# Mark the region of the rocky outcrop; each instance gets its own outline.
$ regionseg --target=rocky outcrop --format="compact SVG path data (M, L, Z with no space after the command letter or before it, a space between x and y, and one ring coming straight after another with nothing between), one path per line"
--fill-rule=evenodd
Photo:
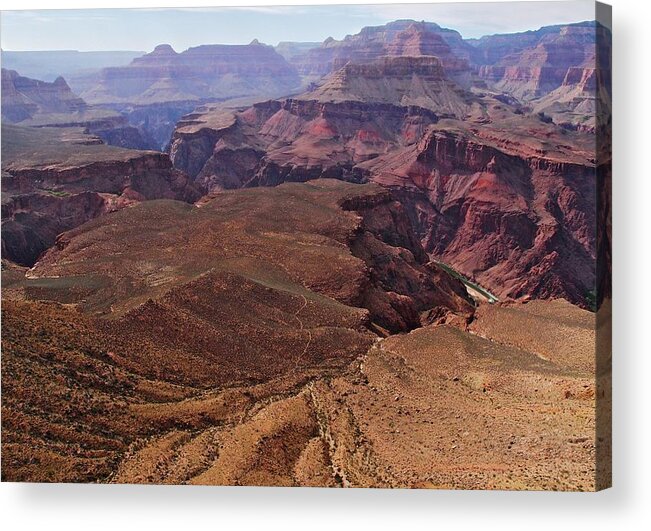
M321 85L294 98L258 103L245 110L231 111L217 106L205 106L186 116L178 124L170 146L170 155L175 166L190 174L206 192L245 186L274 185L289 181L302 181L320 178L335 178L355 182L360 182L359 173L353 168L356 164L417 141L430 125L445 117L464 117L479 106L477 98L448 79L440 60L431 56L403 57L386 56L374 62L366 64L349 63L325 79Z
M467 39L466 43L471 44L475 49L471 55L472 63L477 66L484 65L494 65L506 57L520 53L525 49L535 47L545 37L549 35L554 36L558 35L562 29L568 26L589 26L591 22L583 22L578 24L545 26L535 30L514 33L487 35L477 39Z
M138 152L134 150L132 155L125 160L112 160L90 161L82 165L65 167L19 168L9 165L7 169L8 175L3 177L3 185L8 193L24 193L39 189L75 193L89 189L93 189L100 193L117 194L128 188L145 199L169 196L170 190L179 189L176 185L183 181L183 174L173 168L169 158L165 153L149 152Z
M469 57L472 51L463 41L456 32L438 27L434 28L423 22L410 24L406 29L396 34L386 47L386 53L390 56L404 56L408 57L419 56L432 56L438 58L447 76L464 85L469 84Z
M61 76L51 83L20 76L17 71L3 69L1 81L2 103L2 120L14 123L33 118L36 114L51 113L72 113L81 111L85 109L86 103L72 92L65 80Z
M168 45L159 45L151 52L133 60L129 66L106 68L86 83L91 86L81 94L88 102L106 104L125 103L145 105L156 103L194 101L229 98L263 94L276 97L300 86L300 80L295 70L273 48L254 41L248 45L202 45L177 53Z
M538 30L515 34L487 36L471 42L476 48L474 67L489 88L506 93L525 102L533 112L567 129L578 130L594 133L597 128L597 115L602 108L611 109L611 31L595 21L574 24L544 27Z
M51 83L21 76L15 71L2 69L2 120L6 123L18 123L22 126L39 127L58 127L62 128L81 127L88 133L100 137L105 144L134 149L157 149L157 145L142 129L129 124L127 118L120 113L87 105L85 101L74 94L61 76Z
M440 318L451 312L470 318L472 312L467 292L460 282L435 266L428 264L429 259L414 231L404 206L386 190L376 195L348 198L340 203L344 210L352 210L361 216L361 224L348 243L353 255L362 259L368 268L369 280L353 301L355 305L367 308L373 321L392 332L411 330L420 326L434 316Z
M576 68L594 64L595 45L599 42L603 43L609 41L609 30L593 22L556 27L544 32L524 35L520 41L520 45L524 44L528 45L518 50L519 46L510 47L498 46L498 50L505 51L509 49L517 50L491 63L479 66L479 75L493 87L523 100L531 100L548 94L576 78ZM490 52L490 40L484 41L484 53L491 57L498 52L494 51ZM511 44L518 41L517 34L507 39ZM538 37L537 41L532 44L532 39Z
M535 116L527 115L503 98L478 97L467 120L441 119L435 112L415 105L405 106L367 101L323 101L311 98L317 91L293 99L261 103L241 112L208 111L190 116L176 131L170 153L175 166L188 172L208 192L237 187L274 186L287 181L306 181L326 177L355 182L373 181L394 191L429 255L449 265L502 298L564 298L587 307L594 284L595 239L591 228L596 220L594 146L590 135L564 130ZM381 76L377 65L350 65L343 71L355 82ZM391 64L397 70L411 59L403 57ZM436 59L419 59L427 69L436 64Z
M474 50L472 46L464 42L459 33L453 30L442 28L434 23L400 20L381 26L363 28L357 35L348 35L344 40L327 39L322 45L292 59L301 74L311 76L322 76L340 68L347 63L367 63L372 62L383 56L435 56L439 58L449 77L463 84L469 81L469 59Z
M595 287L596 240L593 228L596 221L596 177L594 164L556 161L530 151L524 145L505 150L466 133L436 130L424 137L415 150L402 156L399 161L379 158L363 164L369 179L396 189L397 196L409 213L425 248L433 255L502 298L564 298L582 306L589 306L590 293Z
M106 308L107 301L113 301L110 311L118 313L134 307L135 302L159 297L163 293L210 271L231 272L263 285L295 293L298 285L307 298L328 299L335 310L339 304L366 310L366 325L381 333L411 330L436 316L441 317L453 312L466 319L471 316L473 308L461 283L431 265L402 205L386 189L373 185L354 185L334 180L314 180L308 184L288 183L273 188L230 191L203 201L200 208L169 202L144 203L121 211L110 218L99 219L60 236L56 247L44 255L30 273L33 278L93 274L108 275L112 280L94 293L85 295L85 304L93 308ZM100 264L85 257L104 256ZM165 250L174 245L174 254Z
M60 128L50 135L55 139L52 145L42 145L40 149L59 149L62 154L68 149L77 150L88 159L57 162L51 159L45 164L23 158L19 152L3 158L2 243L2 256L21 265L31 266L45 250L53 245L57 235L98 216L144 200L166 198L192 202L200 197L184 173L173 168L167 154L116 149L102 145L100 138L80 135L76 144L69 146L59 135L66 135L66 129ZM21 129L3 126L3 138L10 136L20 140ZM35 129L40 135L44 135L47 129ZM33 136L28 129L26 135Z
M595 132L596 124L596 117L600 103L596 100L601 99L604 105L610 107L610 94L605 90L605 81L597 81L598 77L603 75L603 71L593 66L587 67L573 67L568 70L561 86L535 102L533 107L534 111L550 118L556 123L567 128Z
M463 117L469 112L472 96L446 77L446 70L439 58L427 55L413 56L384 56L372 63L349 63L328 77L322 85L301 97L305 99L316 99L320 101L370 101L405 106L417 106L437 112L440 116Z
M534 111L544 114L563 127L588 131L595 133L598 127L600 114L610 114L612 105L612 84L611 39L610 32L604 28L597 27L598 37L593 50L580 65L568 68L561 86L533 103Z
M438 120L437 114L421 107L354 101L324 102L306 98L259 103L242 112L212 111L188 116L186 120L180 122L172 140L170 155L174 165L196 179L196 183L208 192L245 186L274 185L289 181L302 181L326 177L358 182L361 176L353 169L356 164L417 140L426 128Z

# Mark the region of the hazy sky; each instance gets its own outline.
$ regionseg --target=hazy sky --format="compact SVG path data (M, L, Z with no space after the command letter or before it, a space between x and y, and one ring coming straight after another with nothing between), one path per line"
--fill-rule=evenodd
M595 19L594 2L586 0L563 2L467 3L302 6L163 9L122 9L3 11L1 17L1 45L4 50L136 50L149 51L159 43L169 43L178 51L201 44L228 43L247 43L256 38L262 42L275 45L280 41L322 41L331 36L337 39L356 33L364 26L379 25L395 19L427 20L457 30L466 38L498 33L522 31L547 25Z

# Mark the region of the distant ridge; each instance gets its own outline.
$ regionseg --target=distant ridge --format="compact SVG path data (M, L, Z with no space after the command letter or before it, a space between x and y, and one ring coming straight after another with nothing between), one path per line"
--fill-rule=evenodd
M2 50L1 55L3 68L16 70L25 76L48 81L52 81L61 75L69 81L73 78L85 72L111 66L122 66L127 64L136 57L141 56L144 51L84 51L68 50L46 51L42 50L36 51L14 51Z

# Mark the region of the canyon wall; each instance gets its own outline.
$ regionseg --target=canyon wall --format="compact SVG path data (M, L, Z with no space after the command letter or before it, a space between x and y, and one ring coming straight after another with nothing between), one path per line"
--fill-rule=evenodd
M12 136L17 140L23 135L54 140L55 158L69 149L75 154L72 159L57 162L42 153L39 157L40 162L24 158L21 153L3 152L2 257L22 265L31 266L43 252L54 244L57 235L98 216L144 200L167 198L191 202L200 197L187 176L173 167L167 154L113 148L102 144L99 138L81 134L75 137L75 142L61 140L68 130L59 127L53 131L3 126L3 137Z

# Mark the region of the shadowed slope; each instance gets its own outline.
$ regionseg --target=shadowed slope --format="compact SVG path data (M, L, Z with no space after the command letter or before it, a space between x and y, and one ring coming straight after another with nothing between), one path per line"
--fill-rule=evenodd
M2 124L2 245L3 257L27 266L33 265L43 251L53 244L57 235L100 215L143 200L165 198L192 201L198 199L199 195L184 173L173 168L167 155L158 152L134 150L105 145L98 137L87 134L81 127L34 128Z
M151 201L99 218L61 236L55 248L21 279L19 268L4 270L11 299L3 302L3 386L9 397L3 401L3 477L10 480L129 481L264 482L294 484L315 470L329 482L324 447L317 439L318 427L304 388L311 379L337 375L367 351L377 337L368 330L408 329L457 311L463 322L473 311L459 282L429 265L403 214L387 192L375 186L358 186L335 181L316 181L311 184L284 185L272 190L255 189L222 194L198 207L172 201ZM201 474L215 458L215 436L229 429L234 454L250 452L246 465L226 460L233 472ZM248 449L242 437L260 437L245 426L250 418L255 427L270 404L296 394L300 396L278 406L282 417L274 415L268 427L269 439ZM272 457L286 450L285 436L293 442L285 459ZM160 475L166 461L175 465L161 479ZM59 303L34 302L45 298Z
M273 357L255 354L260 336L252 336L243 352L225 345L220 358L191 356L183 334L175 342L172 316L188 311L187 303L172 298L191 296L202 308L191 310L205 323L194 326L195 340L205 338L206 305L220 312L232 309L204 283L164 298L155 314L161 321L137 320L148 312L147 304L127 330L119 322L101 322L55 304L3 302L3 461L2 480L55 481L95 481L245 485L590 490L595 488L594 375L584 340L594 339L593 315L561 301L484 307L471 328L482 336L447 325L427 327L371 343L370 337L349 330L349 341L341 335L327 347L333 357L282 365L304 349L292 346L293 335L315 330L314 305L305 315L300 310L293 315L304 320L304 327L294 326L277 306L283 295L270 293L265 300L270 315L258 324L260 304L252 306L256 318L239 323L248 331L272 322L275 335L289 340L281 352L272 342L262 343ZM554 335L540 332L559 324L564 332L563 356L542 357L557 347ZM229 358L261 380L235 381L227 365ZM245 304L255 303L259 292L247 299L241 285L229 277L229 290ZM211 326L232 334L231 322L217 312ZM504 311L517 326L517 336L500 331ZM140 337L147 330L158 339L155 354Z
M57 247L47 254L29 273L29 277L43 282L52 277L81 277L91 290L83 295L82 308L119 316L147 300L209 271L224 271L247 277L255 282L290 291L297 285L349 305L368 308L373 321L390 330L407 330L420 325L420 312L439 307L469 314L471 309L460 283L427 263L427 259L404 212L387 191L373 185L361 186L335 181L321 180L306 184L288 184L272 189L251 189L219 194L199 208L175 202L147 202L91 222L58 238ZM57 280L52 280L52 293L55 298Z

